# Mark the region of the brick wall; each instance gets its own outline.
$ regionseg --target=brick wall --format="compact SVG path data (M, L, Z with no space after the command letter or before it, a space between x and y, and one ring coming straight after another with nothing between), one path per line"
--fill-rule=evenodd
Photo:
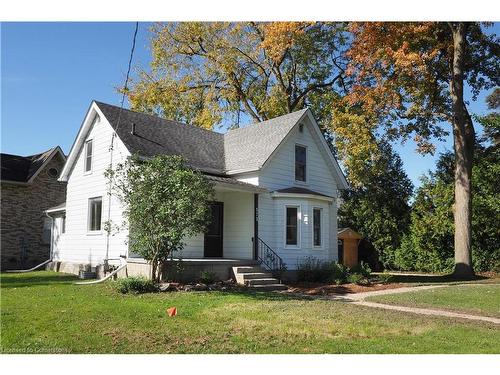
M24 186L5 183L1 183L1 219L0 226L1 248L1 269L27 268L40 263L49 258L50 248L50 236L44 238L44 218L48 218L43 211L66 201L66 183L58 182L56 178L50 177L46 172L51 168L55 168L61 173L64 163L60 155L55 155L46 167L40 172L31 185Z

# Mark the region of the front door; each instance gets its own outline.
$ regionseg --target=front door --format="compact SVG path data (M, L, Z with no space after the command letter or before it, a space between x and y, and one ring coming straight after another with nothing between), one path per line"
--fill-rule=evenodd
M210 206L210 213L211 221L205 234L204 241L204 257L212 257L223 258L223 202L212 202Z

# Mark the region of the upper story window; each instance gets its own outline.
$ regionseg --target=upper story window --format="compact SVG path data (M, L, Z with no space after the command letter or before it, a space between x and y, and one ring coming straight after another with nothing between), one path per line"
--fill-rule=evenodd
M101 230L102 203L102 197L98 197L89 199L88 222L88 232L100 232Z
M84 170L86 172L91 172L92 168L93 147L93 142L92 140L88 140L85 144L85 151Z
M295 180L305 182L306 180L306 147L298 145L295 145Z

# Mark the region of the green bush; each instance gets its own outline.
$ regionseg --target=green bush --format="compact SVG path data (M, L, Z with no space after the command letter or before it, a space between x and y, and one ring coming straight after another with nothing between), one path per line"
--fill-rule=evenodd
M218 281L218 277L217 277L216 273L209 271L203 271L201 274L200 281L205 284L212 284L217 281Z
M158 290L156 286L152 280L147 279L143 277L128 277L126 278L118 279L117 284L116 282L116 287L118 291L124 294L129 293L138 293L136 294L142 293L155 292Z
M328 281L332 281L338 284L342 284L346 282L349 274L349 268L342 264L335 262L331 262L330 265L331 273L330 280Z
M386 284L392 281L393 277L394 276L388 273L382 273L377 276L379 282L383 284Z
M304 257L297 265L297 281L314 282L324 282L328 281L329 273L325 266L324 262L321 261L313 257Z
M297 281L316 282L336 282L338 285L346 282L348 274L348 268L341 264L334 262L325 262L312 257L305 257L297 266Z
M362 274L358 273L352 273L351 275L350 273L347 279L347 280L349 283L358 284L364 284L366 283L366 279Z
M351 273L356 273L361 275L366 278L370 276L371 272L371 269L368 263L361 261L359 265L354 266L351 270L350 269Z

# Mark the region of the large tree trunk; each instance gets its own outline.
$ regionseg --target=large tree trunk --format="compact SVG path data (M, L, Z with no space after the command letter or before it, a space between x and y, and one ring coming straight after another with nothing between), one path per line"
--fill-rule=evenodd
M471 246L472 192L471 187L473 156L475 137L473 124L463 99L464 77L464 61L466 50L466 41L467 23L456 23L451 25L454 45L453 66L453 72L451 82L451 95L453 107L453 125L455 160L455 196L454 215L455 233L454 237L455 257L455 263L454 276L462 278L471 278L474 274L472 265Z

